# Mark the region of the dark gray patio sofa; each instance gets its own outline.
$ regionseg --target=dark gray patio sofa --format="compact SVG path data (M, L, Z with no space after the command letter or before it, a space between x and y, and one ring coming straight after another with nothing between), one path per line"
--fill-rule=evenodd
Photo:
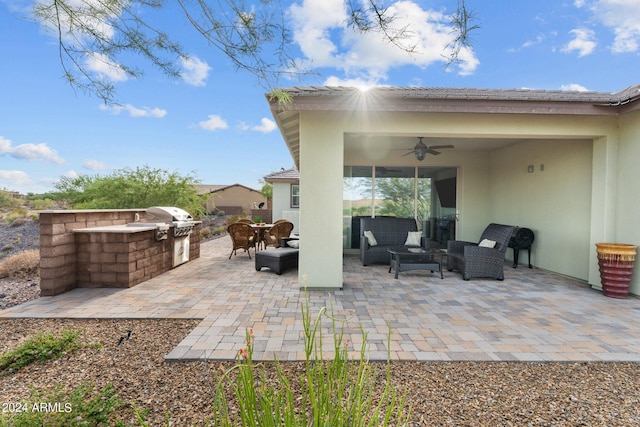
M367 265L377 263L384 263L388 264L390 260L388 249L395 247L403 247L407 239L408 233L417 231L416 219L410 218L382 217L364 217L360 219L360 259L363 265ZM364 231L371 231L377 241L377 245L371 246L368 240L364 235ZM420 245L424 244L423 238Z

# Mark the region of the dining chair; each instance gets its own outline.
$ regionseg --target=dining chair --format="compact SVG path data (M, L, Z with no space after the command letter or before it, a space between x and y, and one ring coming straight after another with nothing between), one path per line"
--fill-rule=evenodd
M280 220L275 223L264 235L264 240L265 248L268 246L272 246L275 248L279 248L281 245L281 239L284 238L289 237L294 227L293 223L287 220Z
M249 249L251 248L255 249L256 242L255 237L256 236L255 231L249 224L237 222L228 226L227 229L229 235L232 241L232 249L229 258L230 260L232 255L237 254L237 249L244 249L251 260L251 255Z

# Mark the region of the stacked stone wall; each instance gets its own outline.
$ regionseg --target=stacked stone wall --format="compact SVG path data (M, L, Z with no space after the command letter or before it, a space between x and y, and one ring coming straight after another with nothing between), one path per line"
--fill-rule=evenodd
M147 218L145 209L140 210L76 211L45 211L40 213L40 256L41 296L54 296L78 287L130 287L150 279L171 269L173 256L172 248L173 236L161 241L155 241L155 231L150 230L131 233L93 232L76 232L82 229L123 225L138 221L145 222ZM198 224L190 237L190 260L200 257L200 227Z

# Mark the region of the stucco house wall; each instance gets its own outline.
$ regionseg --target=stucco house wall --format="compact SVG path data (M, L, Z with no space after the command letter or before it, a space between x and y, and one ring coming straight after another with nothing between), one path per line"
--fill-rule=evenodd
M282 219L290 220L294 225L293 233L298 233L299 229L299 207L292 206L292 185L299 185L299 172L294 168L291 169L278 171L264 177L265 181L272 184L273 193L272 194L272 216L273 220Z
M536 233L533 258L534 266L589 281L593 287L599 287L595 242L612 241L640 244L640 233L637 229L640 195L637 161L640 157L640 115L635 104L619 109L612 94L600 93L583 94L539 91L522 95L517 91L443 91L446 95L427 89L382 89L374 95L338 88L312 89L297 93L301 98L283 111L273 104L274 114L300 172L301 198L300 231L302 235L299 273L310 287L342 287L342 165L426 166L439 165L458 168L457 208L459 217L456 239L476 241L489 222L499 222L532 228ZM418 162L414 156L403 157L392 152L369 147L350 148L347 135L425 136L446 143L447 139L465 140L461 147ZM640 294L640 275L635 273L631 292ZM635 100L637 89L621 91L620 96ZM533 173L528 172L528 165L534 166Z

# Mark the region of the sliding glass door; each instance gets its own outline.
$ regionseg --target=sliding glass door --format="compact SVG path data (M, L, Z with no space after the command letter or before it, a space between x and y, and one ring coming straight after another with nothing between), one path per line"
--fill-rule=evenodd
M346 166L344 170L343 203L343 248L348 249L359 249L359 221L361 216L386 216L415 218L420 230L437 245L446 245L446 239L455 237L455 186L456 168L365 166Z

